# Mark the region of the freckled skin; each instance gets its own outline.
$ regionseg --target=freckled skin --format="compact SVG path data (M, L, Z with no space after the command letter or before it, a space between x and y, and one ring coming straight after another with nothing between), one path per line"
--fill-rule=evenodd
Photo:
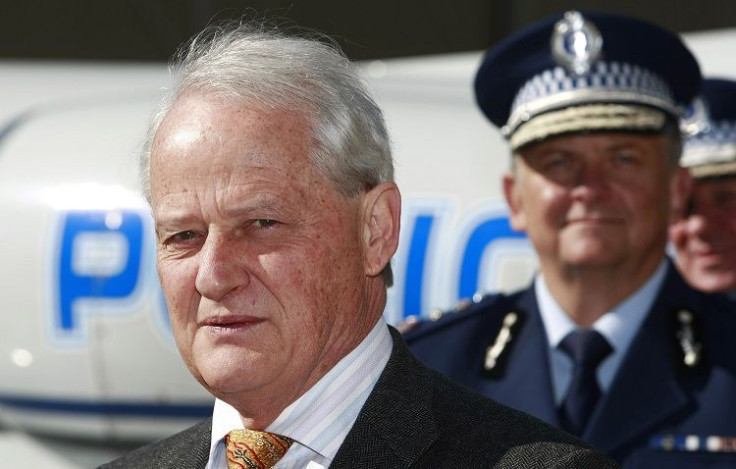
M670 229L670 238L675 249L678 267L690 284L701 290L709 292L736 292L736 176L727 178L695 181L691 197L691 211L686 217L673 223Z
M292 111L258 110L203 96L183 95L163 121L154 140L151 164L151 200L157 235L157 267L170 312L172 326L180 354L195 377L216 396L236 407L253 428L264 428L292 401L302 394L366 336L384 309L386 291L379 273L394 251L377 260L367 254L365 229L372 192L345 199L307 160L312 140L311 123L305 115Z
M550 289L566 311L581 325L588 325L635 290L652 274L663 258L666 244L672 197L678 173L668 168L665 137L609 133L556 137L523 149L515 156L516 171L504 179L504 189L511 211L511 223L515 229L527 232L539 256L541 270Z

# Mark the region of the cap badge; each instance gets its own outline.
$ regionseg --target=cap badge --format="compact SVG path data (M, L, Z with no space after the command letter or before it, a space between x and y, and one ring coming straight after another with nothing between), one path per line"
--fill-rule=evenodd
M569 11L564 14L563 18L555 24L551 40L551 46L556 62L570 72L576 75L585 75L593 65L600 59L602 50L603 40L596 26L591 22L585 19L579 11Z
M710 129L710 122L708 108L705 102L700 98L696 98L691 105L687 107L685 114L681 120L680 127L682 132L689 137L697 135Z

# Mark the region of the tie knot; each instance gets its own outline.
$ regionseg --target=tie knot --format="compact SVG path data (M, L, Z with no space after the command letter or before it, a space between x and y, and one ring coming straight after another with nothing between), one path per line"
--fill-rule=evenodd
M293 442L290 438L267 432L244 429L231 430L225 437L227 452L228 469L268 469L272 467L282 458Z
M575 364L595 367L612 352L612 348L604 337L597 331L593 329L584 329L582 330L576 330L568 334L560 344L560 348L572 358Z

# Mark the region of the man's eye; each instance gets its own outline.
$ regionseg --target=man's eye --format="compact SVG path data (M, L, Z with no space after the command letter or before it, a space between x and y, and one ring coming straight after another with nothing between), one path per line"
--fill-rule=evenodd
M567 163L567 159L564 157L560 155L556 155L554 156L550 156L548 159L548 163L551 167L552 166L558 167Z
M724 192L716 194L714 198L716 204L720 207L728 208L732 208L736 207L736 192Z
M632 164L636 163L638 159L636 155L632 153L628 152L621 152L614 155L614 162L621 164Z
M568 152L557 149L549 149L551 150L542 153L538 156L538 160L543 163L557 165L565 163L570 160L571 156Z
M199 235L193 231L182 231L184 232L177 233L165 240L165 244L169 245L174 244L186 243L196 238Z
M571 167L572 163L571 158L566 155L559 153L556 153L545 156L543 163L543 168L548 171L559 171Z
M270 228L278 224L279 223L275 220L271 219L256 219L254 223L256 227L263 228Z

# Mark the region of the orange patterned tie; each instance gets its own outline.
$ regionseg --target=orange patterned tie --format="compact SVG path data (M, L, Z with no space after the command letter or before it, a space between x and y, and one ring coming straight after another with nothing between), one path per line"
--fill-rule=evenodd
M290 438L271 433L244 429L230 431L225 438L228 469L270 469L282 458L293 442Z

